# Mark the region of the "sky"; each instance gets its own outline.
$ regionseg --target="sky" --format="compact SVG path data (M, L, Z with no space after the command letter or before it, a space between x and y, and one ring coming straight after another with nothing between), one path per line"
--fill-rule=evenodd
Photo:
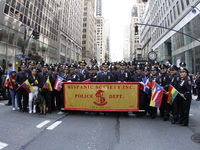
M131 17L131 10L136 1L137 0L103 0L103 14L104 18L109 20L110 22L110 38L111 60L114 61L119 61L123 59L123 50L124 34L123 34L125 26L130 25Z

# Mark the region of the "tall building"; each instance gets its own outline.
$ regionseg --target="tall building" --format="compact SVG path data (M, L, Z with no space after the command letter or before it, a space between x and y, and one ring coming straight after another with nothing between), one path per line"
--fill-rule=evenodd
M123 53L123 60L126 61L130 61L130 27L129 26L125 26L124 31L124 38Z
M102 0L96 0L96 16L102 16Z
M106 62L106 50L107 52L106 48L107 50L106 37L105 24L105 20L103 16L97 16L96 19L96 34L97 46L99 47L100 53L100 64L102 64L105 60Z
M7 63L9 62L13 63L16 67L20 65L21 61L22 54L22 49L23 43L25 46L25 57L28 57L37 61L56 62L58 59L58 53L59 29L59 22L60 24L59 15L59 11L60 3L56 1L47 1L41 0L43 1L31 0L33 1L25 0L21 1L21 0L16 1L16 0L8 0L4 1L0 1L0 19L1 17L0 24L0 60L5 59ZM31 35L34 29L40 32L39 40L32 39ZM27 36L24 37L25 31ZM26 40L24 43L24 38Z
M59 55L60 53L59 60L61 62L77 62L77 61L82 59L82 40L83 20L83 12L84 0L62 0L61 2L60 17L61 15L60 22L61 20L60 27L60 31L59 38L60 36L59 49Z
M184 61L186 63L187 67L191 73L195 73L199 71L200 61L200 42L185 35L169 30L161 28L145 26L142 26L142 38L143 44L142 42L143 57L147 57L146 54L152 49L157 52L157 60L163 63L169 61L174 64L179 65L180 61ZM155 0L153 1L149 1L148 8L147 7L144 17L143 15L142 23L147 24L151 24L169 28L182 32L191 36L197 39L200 39L200 33L199 35L200 30L199 26L200 22L200 4L199 0L171 0L165 1Z
M146 5L146 3L145 3L141 0L137 0L137 3L134 5L133 6L131 16L132 14L131 18L130 29L130 60L137 59L135 60L140 60L142 59L141 55L142 57L141 44L141 39L140 32L141 34L140 30L141 31L140 27L138 28L139 32L138 35L135 35L135 25L136 27L135 23L137 23L141 21Z
M63 62L68 61L77 61L77 58L82 56L82 28L83 0L45 0L30 0L6 0L4 1L0 1L0 19L0 60L5 59L9 62L13 63L15 67L19 66L21 62L22 52L22 47L25 47L25 57L31 60L38 61L43 61L49 63L54 63L59 61ZM38 40L34 39L31 36L34 29L40 33Z
M82 42L82 54L83 60L84 60L88 63L89 63L91 59L95 58L95 59L97 58L96 53L96 20L94 15L95 11L95 0L84 0L84 4L83 19L83 25Z
M105 32L106 36L105 34L106 38L106 49L105 60L107 61L111 61L110 58L110 21L107 19L105 19Z

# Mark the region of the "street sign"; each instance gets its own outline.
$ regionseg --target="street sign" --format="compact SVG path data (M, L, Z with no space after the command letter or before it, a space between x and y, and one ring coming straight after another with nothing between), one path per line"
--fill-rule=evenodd
M23 55L21 54L15 56L18 58L22 58ZM25 55L24 54L24 58L30 59L29 58L29 56Z

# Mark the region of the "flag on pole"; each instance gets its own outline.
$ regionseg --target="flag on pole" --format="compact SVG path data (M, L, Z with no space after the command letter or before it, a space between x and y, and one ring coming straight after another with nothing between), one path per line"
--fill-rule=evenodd
M142 90L147 94L148 94L150 89L151 83L148 81L150 80L145 77L143 81L141 82L140 83L140 89Z
M50 91L53 91L49 78L50 77L48 77L44 85L46 88L47 89Z
M8 87L8 86L10 82L10 80L9 75L7 75L5 80L4 87Z
M61 78L63 77L57 76L54 86L54 89L60 92L62 88L63 80L65 79Z
M27 79L24 83L23 82L21 86L26 90L28 94L32 92L34 92L34 90L28 80Z
M88 80L82 81L85 83L91 82L90 79L86 79Z
M154 81L152 81L152 94L150 104L150 106L160 108L162 102L163 92L165 90Z
M167 102L168 103L172 105L173 102L176 97L179 93L171 84L169 87L168 97Z

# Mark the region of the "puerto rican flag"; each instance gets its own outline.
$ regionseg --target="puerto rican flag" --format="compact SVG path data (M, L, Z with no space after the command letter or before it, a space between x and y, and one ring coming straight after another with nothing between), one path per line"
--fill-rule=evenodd
M61 78L63 77L57 76L54 86L54 89L60 92L62 88L63 80L65 79Z
M86 79L88 80L82 81L85 83L91 82L90 79Z
M149 81L150 80L145 77L143 81L141 82L140 83L141 87L140 85L140 89L143 90L147 95L149 93L151 84Z

